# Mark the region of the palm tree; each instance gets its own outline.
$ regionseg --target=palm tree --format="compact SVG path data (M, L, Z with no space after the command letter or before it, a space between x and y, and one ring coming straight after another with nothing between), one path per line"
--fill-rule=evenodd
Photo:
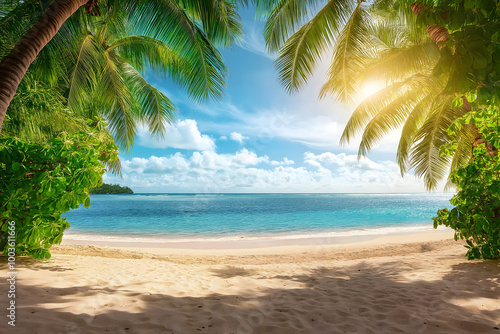
M330 1L321 9L315 9L316 15L307 20L316 3L290 1L281 1L272 12L266 24L265 37L270 50L280 51L276 63L282 83L289 92L297 91L305 84L323 54L329 51L333 53L327 81L322 88L320 96L332 95L344 103L354 103L364 83L375 80L388 86L359 104L346 126L340 143L349 142L357 133L362 132L362 139L359 150L359 156L366 155L379 140L391 130L403 127L397 154L397 158L402 174L414 169L417 176L423 177L427 189L434 189L450 168L455 168L465 163L470 156L470 145L473 140L473 129L465 126L456 138L451 139L446 130L453 121L468 111L464 107L454 105L452 96L442 94L448 80L447 76L435 77L432 72L439 59L439 49L428 33L416 27L415 16L409 8L403 7L392 10L397 2L379 1L369 5L362 1ZM454 157L440 156L439 146L453 139L459 143ZM399 12L405 9L402 21Z
M24 18L23 23L31 23L23 16L29 7L41 9L45 12L0 63L0 130L9 104L27 69L47 43L52 40L63 26L62 32L47 52L65 49L68 43L78 47L77 59L70 76L68 102L73 105L83 106L85 101L89 101L93 92L97 92L97 99L91 100L100 103L99 111L105 115L118 141L130 147L134 132L134 114L148 123L154 132L161 132L165 122L171 119L173 106L169 100L145 81L139 73L147 67L159 69L184 85L193 98L200 100L220 97L225 83L226 70L221 57L214 45L230 46L242 32L235 1L205 0L176 1L154 0L143 1L123 0L101 0L98 8L96 0L57 0L45 11L36 0L22 1L13 1L18 6L2 11L7 13L0 24L11 28L16 22L11 18L19 15ZM51 78L57 79L56 70L61 68L51 57L42 55L37 68ZM111 21L104 23L102 19L89 17L85 14L102 14ZM44 61L52 62L51 71L43 66ZM77 99L77 95L88 91L87 98ZM70 23L63 25L71 17Z
M117 143L123 148L129 149L133 142L138 122L148 125L153 134L162 135L166 125L173 120L175 107L167 97L147 82L141 74L147 69L175 80L184 85L193 98L219 97L222 93L225 71L221 56L216 49L212 47L200 31L192 30L194 35L199 34L196 47L187 58L162 40L140 26L139 22L133 23L134 17L126 16L110 7L101 6L101 16L97 18L77 14L68 19L56 36L40 54L32 69L42 81L44 77L58 77L57 72L64 74L67 84L67 97L69 106L89 116L100 115L106 119ZM235 36L230 38L224 34L219 38L222 43L231 43L238 34L240 27L236 20L233 26L227 31ZM236 12L226 11L229 19L236 19ZM53 64L47 66L44 59L49 59ZM54 58L54 54L62 55Z
M339 78L335 74L340 61L335 57L327 81L320 92L324 95L332 94L342 101L352 101L363 82L374 80L385 83L387 87L369 97L358 105L347 124L341 139L341 143L347 143L357 134L361 132L362 137L358 152L359 156L366 156L378 141L394 129L403 128L397 151L397 159L402 175L414 168L416 175L423 178L428 190L436 189L439 180L443 179L449 170L453 170L467 162L471 154L470 148L474 138L472 127L465 127L452 138L446 131L455 120L465 114L468 110L453 103L454 96L442 94L448 80L447 76L436 77L432 73L439 58L438 46L426 35L413 31L406 25L396 25L378 21L372 24L367 36L371 39L371 45L361 49L356 49L346 55L351 59L355 59L363 65L350 72L349 76ZM458 141L458 146L453 157L440 155L440 146L451 141ZM349 95L344 87L348 85L354 86Z

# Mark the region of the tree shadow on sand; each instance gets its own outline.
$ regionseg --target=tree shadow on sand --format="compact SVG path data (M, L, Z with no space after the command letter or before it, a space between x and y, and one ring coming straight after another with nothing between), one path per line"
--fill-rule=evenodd
M168 284L164 294L152 294L142 289L130 290L127 286L97 287L92 284L67 288L48 288L24 285L21 278L18 283L19 290L17 324L14 332L0 326L0 333L59 334L130 333L287 333L499 333L500 313L500 284L499 279L500 263L496 261L462 263L454 266L442 279L428 280L417 275L413 277L414 270L408 270L408 263L389 261L376 266L367 261L354 265L335 268L317 268L300 275L283 275L269 278L282 281L284 287L242 291L237 294L214 293L204 297L179 297L168 295ZM251 271L232 270L212 270L215 278L229 278L239 275L252 275ZM81 313L68 312L66 302L81 301ZM470 306L470 302L479 299L484 307L480 309ZM113 301L116 295L122 295L119 306ZM37 270L52 270L48 264L44 264ZM286 288L287 283L295 288ZM23 295L31 297L24 300Z

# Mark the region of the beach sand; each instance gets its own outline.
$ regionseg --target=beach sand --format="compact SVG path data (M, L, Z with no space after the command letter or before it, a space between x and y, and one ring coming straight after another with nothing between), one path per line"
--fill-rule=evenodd
M255 243L206 245L193 248L122 245L119 249L114 245L105 246L64 244L53 248L53 258L43 261L17 258L16 305L16 328L8 327L6 318L7 286L4 279L0 287L0 301L3 312L0 333L48 334L53 333L81 334L102 333L328 333L500 333L500 261L466 261L464 244L452 240L450 232L388 236L334 244L319 240L294 246L293 241L268 243L263 248ZM2 278L7 276L6 258L1 258Z

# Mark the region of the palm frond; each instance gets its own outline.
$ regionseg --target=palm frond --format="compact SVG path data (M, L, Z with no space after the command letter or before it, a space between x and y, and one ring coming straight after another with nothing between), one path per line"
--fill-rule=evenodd
M358 76L357 73L361 73L369 61L370 55L366 52L370 50L368 46L368 25L369 17L365 8L359 2L346 25L339 35L335 45L333 60L329 70L327 82L323 86L320 92L320 98L328 94L332 94L336 96L337 100L347 104L354 101L361 86L361 80L356 80Z
M19 40L36 22L44 13L39 0L28 0L24 1L3 1L0 5L1 14L0 19L0 59L3 59L11 50Z
M140 106L138 116L139 120L147 125L151 133L159 138L163 138L167 124L172 124L175 118L176 107L167 97L151 85L132 67L126 64L124 67L127 80L135 99L139 102Z
M124 0L120 2L122 7L129 15L128 34L148 36L159 40L165 43L184 57L196 71L193 80L185 82L185 87L190 95L197 100L204 100L208 98L221 98L227 74L227 69L219 52L212 44L202 28L190 17L186 11L172 0L152 0L145 2L138 2L131 0Z
M413 74L425 71L430 72L439 58L439 50L433 41L429 39L421 44L416 44L402 48L393 48L386 50L385 55L365 72L365 76L368 78L376 78L388 82L398 81Z
M241 19L237 11L237 5L234 1L220 0L181 0L179 3L181 7L185 8L188 14L201 22L203 29L209 40L219 45L226 46L230 46L235 42L239 40L242 35L242 26Z
M466 165L470 160L472 156L472 151L471 149L474 138L473 134L471 130L470 126L464 126L461 130L456 136L457 144L457 148L452 158L450 165L450 171L452 172ZM454 185L449 176L447 182L445 186L445 191L454 187Z
M419 129L427 117L431 107L433 99L436 97L436 93L430 93L418 102L408 116L404 125L402 131L398 146L396 159L400 168L401 175L403 176L408 170L408 162L410 150L415 141L415 137Z
M368 123L365 127L358 153L359 156L366 156L371 150L375 144L391 131L396 129L403 125L415 106L424 98L427 92L419 90L407 89L395 98L384 108L377 113Z
M157 74L168 75L180 81L186 75L192 72L188 62L166 44L153 38L146 36L127 36L122 38L117 39L107 47L107 52L115 52L123 59L138 71L144 73L145 69L149 68Z
M263 10L269 10L272 4L272 10L267 19L264 29L264 36L268 50L275 52L279 50L283 44L296 30L317 6L319 1L315 0L307 0L303 1L297 0L280 0L265 4L261 0L258 9Z
M368 123L370 119L378 113L378 111L386 107L401 88L404 84L404 82L399 83L395 83L386 87L375 94L369 97L359 104L357 108L353 112L345 127L340 140L340 144L343 145L349 143L355 136L361 132L363 127Z
M440 83L439 79L430 75L416 74L403 81L394 83L388 86L361 102L354 111L346 125L340 140L341 145L347 143L367 125L373 117L374 117L382 110L387 107L395 100L403 96L411 96L412 92L418 92L417 94L429 93ZM404 98L400 102L404 102Z
M54 57L54 54L57 54L54 45L50 43L43 48L35 60L30 67L30 71L38 81L45 82L51 86L55 86L59 83L60 78L66 75L65 69L62 62L58 58Z
M293 92L298 90L302 85L306 83L308 78L314 69L323 52L330 46L335 34L341 29L343 23L347 21L350 15L353 13L352 2L348 0L332 1L320 10L316 16L304 25L293 35L289 38L281 49L276 64L282 84L288 92Z
M121 162L118 158L117 160L111 161L106 162L105 165L108 172L110 172L115 175L122 177L122 167Z
M403 24L409 27L413 30L417 26L416 21L416 16L410 7L411 3L416 2L405 3L405 1L395 0L374 0L371 6L371 11L375 17L379 20L383 20L392 22L396 24ZM421 31L423 29L418 29Z
M102 115L108 122L108 127L118 145L128 151L133 145L136 132L136 122L139 106L125 80L126 76L126 63L121 59L112 53L107 53L106 61L106 65L96 88L94 98L99 104Z
M99 82L101 73L102 72L106 62L105 52L95 40L93 35L88 34L81 42L75 61L72 65L71 73L69 77L69 83L68 104L74 108L82 108L89 101L91 92L94 90L96 84Z
M439 152L439 148L450 140L446 131L453 121L465 113L464 108L452 108L451 105L454 97L447 95L434 100L433 108L427 119L419 130L415 138L416 145L412 148L410 162L411 168L414 168L416 176L423 178L425 186L428 190L432 190L436 188L440 180L442 180L448 171L451 160L451 156L441 156Z
M246 8L248 7L250 3L254 4L256 9L255 13L256 17L260 16L264 18L268 18L270 14L278 5L282 0L235 0L236 4L241 7Z

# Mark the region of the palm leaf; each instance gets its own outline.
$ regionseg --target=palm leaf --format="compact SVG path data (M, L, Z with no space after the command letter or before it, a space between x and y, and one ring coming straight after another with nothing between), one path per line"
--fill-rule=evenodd
M237 6L234 1L220 0L192 0L184 1L178 1L180 6L186 9L188 13L201 22L204 31L209 39L215 43L224 46L230 46L242 36L242 28L241 19L237 11Z
M379 78L387 82L392 82L401 80L408 76L416 73L420 73L425 71L430 72L439 58L439 50L433 41L429 39L421 44L417 44L402 48L393 48L386 51L386 55L365 72L365 76L369 78Z
M279 74L280 81L287 91L291 92L296 91L307 82L307 79L315 67L323 52L330 46L331 42L340 29L342 24L346 21L353 10L351 1L346 0L336 1L332 0L322 9L318 13L315 17L303 26L292 36L287 41L281 49L276 64Z
M384 108L375 115L365 127L358 153L359 156L366 156L373 146L377 143L387 134L392 130L399 128L407 119L413 108L425 97L426 91L408 89L407 90L394 99Z
M282 0L278 1L268 1L267 5L264 1L258 1L258 10L267 11L270 9L270 5L272 6L272 10L267 19L264 29L264 36L266 44L270 51L276 52L282 47L284 42L290 37L309 15L320 2L321 1L307 0L303 1L297 0Z
M186 11L172 0L152 0L145 2L138 2L131 0L123 0L120 4L129 15L128 34L148 36L162 41L181 54L195 70L193 79L184 83L185 88L194 99L199 100L210 98L221 98L223 93L227 71L220 54L212 45L204 30L190 17Z
M391 104L395 100L403 96L410 96L412 91L417 92L421 90L428 92L435 88L439 81L440 80L430 75L416 74L403 81L394 83L386 87L375 94L362 101L354 111L344 129L340 142L342 144L347 143L357 134L382 110ZM399 101L400 103L404 103L404 99Z
M94 98L99 102L101 113L108 122L108 126L115 140L119 146L129 151L133 144L136 131L136 122L139 106L137 101L134 99L133 94L126 82L126 64L123 60L112 53L107 53L106 64L96 89Z
M346 25L340 34L335 44L334 54L332 64L329 69L327 82L323 86L320 92L320 97L324 97L327 94L334 94L338 100L344 103L349 103L353 102L361 86L360 80L356 80L357 74L361 72L367 65L369 57L366 51L371 49L367 46L368 26L369 17L367 11L361 6L361 2L359 2Z
M472 151L471 149L474 138L470 126L465 126L461 128L460 134L458 132L456 138L457 144L457 148L452 158L450 165L450 171L452 172L466 165L470 160L472 156ZM449 176L447 182L445 186L445 190L451 189L454 185Z
M145 123L149 128L150 132L160 138L163 138L166 129L165 125L170 124L174 121L174 117L176 109L173 103L163 94L152 86L132 67L126 64L124 67L128 85L132 87L131 89L135 99L139 102L140 106L138 116L141 122Z
M415 141L415 137L420 127L426 119L431 107L433 99L436 97L436 93L430 93L418 102L408 116L403 127L397 150L397 157L396 157L402 177L408 170L408 162L410 150Z
M427 119L417 133L415 140L418 143L412 148L410 161L411 167L415 169L415 174L419 177L423 178L425 186L429 190L435 189L439 181L443 179L448 170L451 159L449 156L441 156L439 153L439 148L450 140L447 131L452 122L465 113L464 108L451 108L451 104L455 96L441 96L434 101L432 110Z
M91 93L100 79L100 73L106 65L106 60L105 53L96 41L92 35L88 34L83 40L80 45L76 60L71 71L69 78L69 83L68 104L74 108L83 108L90 98Z
M185 76L192 72L188 62L166 44L153 38L146 36L128 36L117 39L107 47L107 52L115 52L123 59L137 70L142 73L148 68L157 73L165 76L169 75L178 80L185 79Z

